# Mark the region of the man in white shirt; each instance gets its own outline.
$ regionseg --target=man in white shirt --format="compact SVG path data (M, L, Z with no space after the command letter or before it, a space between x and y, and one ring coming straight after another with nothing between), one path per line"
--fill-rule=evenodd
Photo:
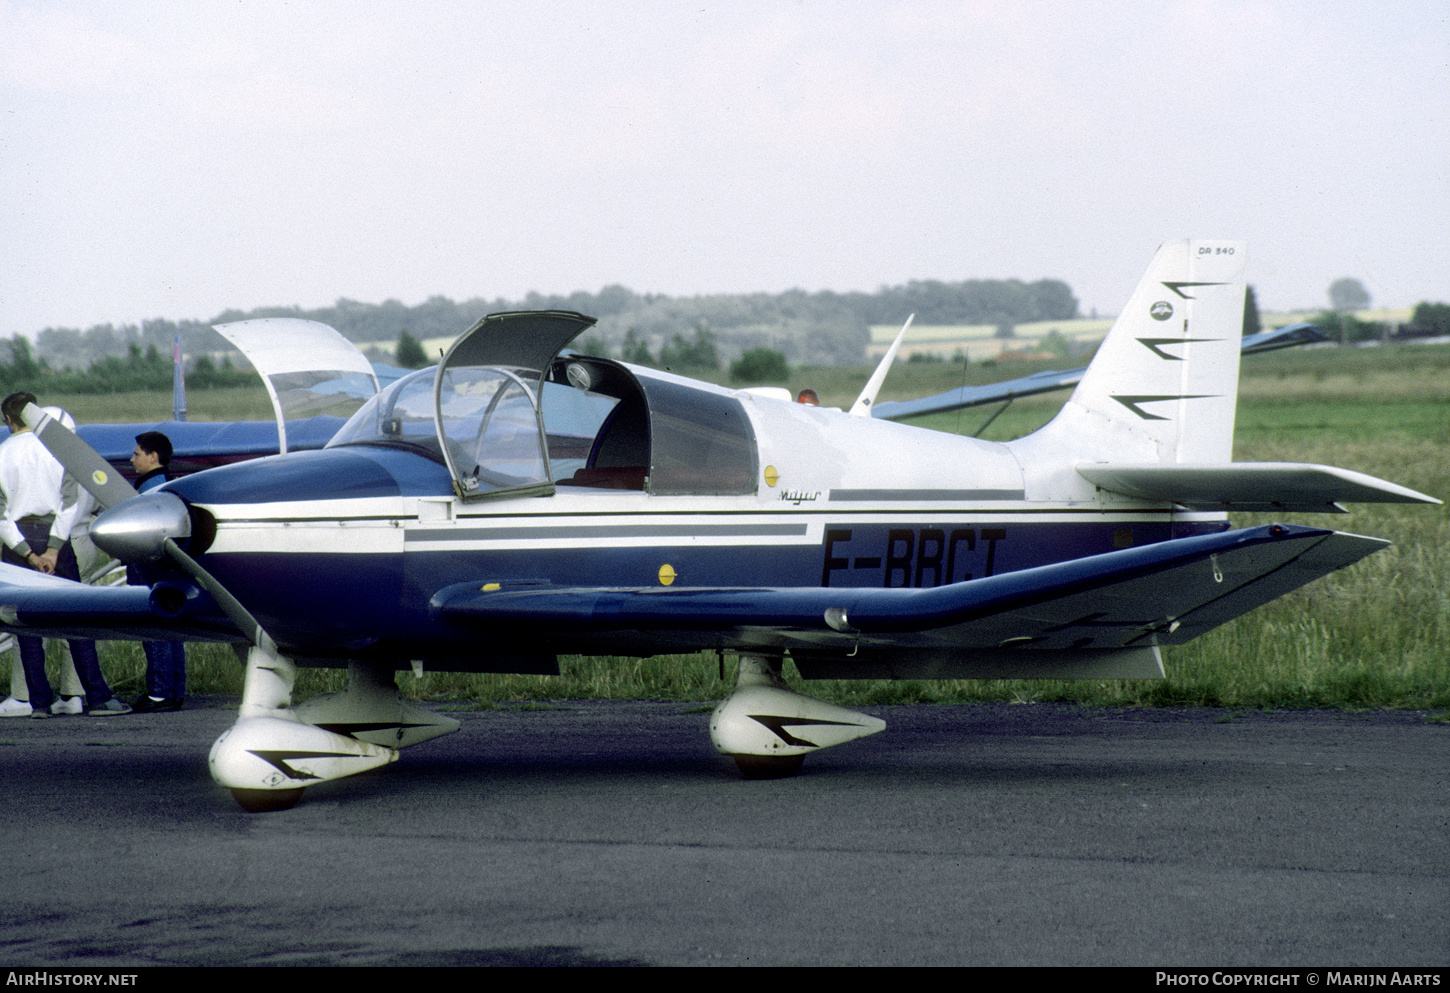
M11 666L10 695L0 702L0 717L25 717L33 714L22 664L17 651ZM79 714L83 712L83 698L84 690L76 674L74 662L67 656L60 665L61 683L61 699L55 701L51 707L52 714ZM69 429L74 430L75 423L68 413L58 407L46 407L45 412L58 420ZM77 536L76 531L83 530L87 515L83 513L76 523L76 528L72 533L73 541ZM5 636L2 640L9 643L6 652L17 647L14 636ZM82 492L81 500L90 496ZM78 558L81 550L77 546ZM86 511L95 509L87 506Z
M36 402L34 395L20 391L5 398L0 409L11 436L0 445L0 555L5 562L79 581L79 571L69 537L83 506L77 497L78 487L20 417L26 404ZM100 669L94 640L69 640L71 655L86 695L86 712L95 717L130 713L131 707L115 698ZM17 636L33 717L50 717L54 695L45 672L44 640L38 636Z

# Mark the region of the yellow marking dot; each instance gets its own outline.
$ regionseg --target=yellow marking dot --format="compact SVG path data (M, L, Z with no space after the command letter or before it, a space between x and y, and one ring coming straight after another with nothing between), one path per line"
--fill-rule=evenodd
M666 563L660 567L658 575L659 581L662 585L667 586L671 585L676 578L676 574L673 568L670 564Z
M774 466L767 466L764 471L764 478L768 485L774 488L779 478L779 474Z
M501 588L499 583L494 582L486 584L481 588L481 591L495 591Z
M108 480L108 474L102 470L96 469L98 470L93 471L92 478L94 483L99 486L105 486Z

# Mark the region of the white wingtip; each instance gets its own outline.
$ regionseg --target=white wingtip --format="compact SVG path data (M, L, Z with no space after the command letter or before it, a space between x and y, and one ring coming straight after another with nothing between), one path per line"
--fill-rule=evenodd
M860 395L850 409L849 414L854 417L871 417L871 409L907 330L914 319L914 312L908 318Z

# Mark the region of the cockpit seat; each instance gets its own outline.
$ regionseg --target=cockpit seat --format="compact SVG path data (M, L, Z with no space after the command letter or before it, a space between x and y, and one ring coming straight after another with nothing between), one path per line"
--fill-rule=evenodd
M612 466L610 467L580 467L571 478L557 481L556 485L633 490L644 490L648 469L643 466Z

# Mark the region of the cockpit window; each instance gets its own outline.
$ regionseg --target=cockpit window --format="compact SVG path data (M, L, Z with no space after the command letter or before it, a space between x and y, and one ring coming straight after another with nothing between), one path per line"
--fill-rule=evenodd
M434 369L425 369L399 379L365 403L344 425L328 444L329 448L352 444L382 444L418 448L442 462L433 415L433 391Z
M691 386L672 377L640 374L608 360L579 356L557 360L545 385L545 415L551 450L560 451L566 441L588 457L581 463L569 463L572 475L556 470L555 478L560 486L645 490L656 495L718 495L753 493L757 476L755 438L742 405L731 395ZM567 427L555 412L563 405L550 402L549 391L570 389L592 402L613 404L597 407L596 419L581 418L575 423L589 427Z
M551 481L537 406L532 390L513 372L495 367L453 367L446 369L439 380L437 403L447 459L461 494L464 498L526 487L551 486Z
M318 322L292 318L263 318L215 325L215 330L243 352L261 377L272 402L278 425L279 452L288 452L288 425L319 416L346 419L378 392L377 375L357 347L332 328Z
M582 390L574 386L545 381L542 387L542 405L552 477L556 482L572 478L579 470L587 467L594 440L620 400L614 397Z
M327 446L369 444L411 448L449 467L457 494L465 499L554 493L554 486L639 490L655 495L718 495L754 493L759 476L755 436L743 405L732 394L676 377L572 353L554 358L543 372L507 361L527 345L536 345L537 357L589 319L572 314L552 313L491 315L458 341L445 357L441 370L423 370L400 379L371 400L350 419ZM480 332L506 332L489 339Z
M671 381L641 375L640 382L648 399L651 448L650 492L656 494L741 494L754 492L756 479L754 435L741 404L734 397L687 387Z
M361 408L330 441L327 447L366 444L414 449L450 467L460 495L469 498L550 487L550 476L532 390L512 371L494 367L449 368L438 382L435 402L436 369L421 370L397 381Z
M322 414L343 417L349 417L377 392L375 379L360 373L341 370L309 370L273 374L267 377L276 396L284 418L289 421Z

